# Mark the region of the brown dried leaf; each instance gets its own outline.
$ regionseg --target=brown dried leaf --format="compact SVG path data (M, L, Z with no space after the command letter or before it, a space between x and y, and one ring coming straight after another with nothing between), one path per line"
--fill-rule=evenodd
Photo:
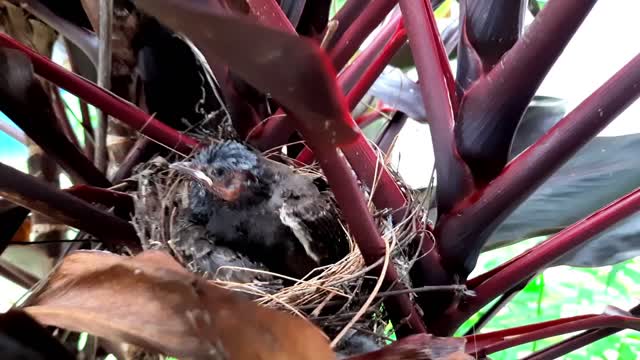
M134 257L125 257L98 251L78 251L67 257L49 279L44 289L34 296L25 310L41 322L77 331L85 331L109 340L130 343L147 349L181 357L235 359L335 359L326 337L315 327L303 319L258 306L187 272L171 256L159 251L146 251Z

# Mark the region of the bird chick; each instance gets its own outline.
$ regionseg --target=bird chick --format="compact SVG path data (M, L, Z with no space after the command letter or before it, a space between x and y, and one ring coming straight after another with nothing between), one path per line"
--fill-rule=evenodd
M207 231L213 238L216 245L221 245L247 255L253 260L262 263L272 271L285 275L301 278L315 268L333 263L345 256L349 250L345 232L338 220L338 215L328 195L319 191L310 177L295 173L290 167L267 159L240 143L233 141L227 141L206 148L196 155L192 161L172 164L173 168L191 177L194 181L190 194L191 221L206 226Z

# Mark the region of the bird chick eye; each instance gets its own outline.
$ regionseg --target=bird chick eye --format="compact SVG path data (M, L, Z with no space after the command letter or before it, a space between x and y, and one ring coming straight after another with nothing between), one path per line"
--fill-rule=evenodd
M220 177L224 175L224 170L220 168L216 168L214 172L216 176Z

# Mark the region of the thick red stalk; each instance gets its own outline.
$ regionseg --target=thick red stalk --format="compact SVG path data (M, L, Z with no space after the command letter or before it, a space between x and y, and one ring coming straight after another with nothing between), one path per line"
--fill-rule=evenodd
M632 316L614 315L600 314L602 315L585 315L562 319L482 334L475 334L467 337L467 352L482 357L501 350L541 339L573 332L597 328L625 328L640 329L640 319Z
M382 72L388 63L406 40L406 33L402 25L402 19L398 13L381 31L367 48L357 57L355 61L342 71L337 77L338 85L346 94L345 97L349 110L352 111L356 106ZM304 164L310 164L313 160L313 152L306 146L298 156L296 160ZM361 148L366 140L366 139L358 140ZM346 155L350 153L349 149L343 149ZM362 126L359 122L358 125Z
M390 117L395 110L395 109L385 106L381 106L383 107L378 107L366 113L355 119L356 124L361 128L363 128L370 124L374 121L384 116Z
M262 150L268 150L286 143L295 130L291 122L287 117L285 113L281 109L251 132L251 143L258 148ZM372 60L392 35L401 19L398 15L391 23L386 25L382 31L364 53L358 56L359 60L364 54L366 57L353 64L340 73L338 77L338 86L346 92L358 81L360 76L365 70ZM383 4L389 0L375 0L367 8L367 12L363 12L358 19L368 16L372 16L370 12L384 10ZM309 163L314 159L310 150L305 150L298 160L305 160L304 163ZM367 36L375 27L374 25L358 43L351 53L347 56L351 57ZM337 53L331 52L329 54L335 67ZM369 25L359 19L359 26ZM346 42L350 49L354 44L350 42ZM336 68L338 69L345 65L346 59L343 64ZM349 109L355 108L349 102ZM391 53L388 61L383 65L386 65L393 54ZM369 85L364 92L371 86ZM376 77L372 78L374 82ZM369 76L373 76L372 72ZM380 22L384 17L383 15Z
M372 198L374 205L379 209L385 209L400 210L404 208L406 200L395 179L389 172L382 160L371 146L364 135L360 133L357 139L352 143L342 147L342 151L360 180L370 189L374 191ZM296 159L296 160L304 164L309 164L313 162L314 154L309 147L306 147ZM404 211L398 211L394 213L394 219L401 220L404 215Z
M457 109L457 100L455 96L455 84L444 48L440 39L433 12L429 3L422 0L400 0L400 6L420 80L420 86L426 111L429 115L435 159L435 165L438 178L445 181L439 181L437 193L438 209L440 213L446 213L459 201L471 192L473 187L472 179L468 169L457 152L454 134L454 115Z
M441 323L446 324L452 329L460 325L464 320L513 286L523 281L530 276L546 267L567 253L583 244L595 235L600 233L618 222L631 215L640 209L640 188L608 205L582 220L560 232L556 235L531 249L519 256L501 270L475 288L476 296L468 299L465 303L460 305L457 312L443 317Z
M394 35L399 31L402 24L401 14L398 11L389 22L385 24L369 45L361 52L358 55L353 62L347 65L338 76L338 81L343 93L348 94L363 75L381 54L383 50L388 44ZM384 63L383 69L387 65L389 60ZM377 76L374 76L374 81ZM394 51L392 55L396 53ZM406 42L406 34L405 39Z
M341 39L346 31L355 20L359 16L363 13L364 9L368 6L371 0L348 0L331 20L337 22L337 27L331 36L326 42L324 46L327 51L332 51L339 39ZM328 29L325 29L323 36L326 36Z
M519 22L502 21L499 14L492 13L487 18L485 5L500 8L516 21L523 6L522 1L507 1L510 6L500 5L506 0L494 0L483 2L470 2L468 7L479 19L466 20L460 44L461 56L457 79L460 91L467 90L462 98L455 131L458 151L472 171L477 184L482 186L496 177L507 163L511 141L521 118L539 86L554 63L590 11L596 0L580 1L550 1L524 34L503 57L499 57L517 37ZM477 35L478 47L474 48L469 42L473 43L472 35ZM488 75L482 72L494 64ZM489 34L487 27L495 32Z
M337 81L341 84L352 82L353 86L349 87L344 84L342 88L346 95L347 106L352 111L365 95L393 57L401 47L406 42L407 38L406 32L401 24L401 19L398 15L398 19L389 25L393 25L391 39L383 46L381 50L376 49L373 44L369 47L347 68L343 71L344 76L339 76ZM349 81L351 72L358 74L356 81ZM362 69L365 71L359 71L356 69Z
M337 41L336 45L330 52L330 57L335 68L339 71L349 60L356 52L362 43L367 37L384 19L393 8L397 4L398 0L372 0L369 4L353 22L341 37Z
M356 141L342 147L342 151L361 181L373 191L372 200L377 209L385 209L400 210L407 204L404 195L397 184L395 178L391 175L383 162L383 160L370 145L364 134L360 133L360 135ZM395 219L400 220L404 215L404 211L397 211Z
M114 117L154 140L166 146L174 149L182 153L187 154L199 144L196 140L180 133L155 119L138 108L105 90L52 62L48 59L36 53L5 34L0 34L0 46L17 49L29 57L36 73L104 111Z
M606 337L615 334L623 329L618 328L602 328L588 331L578 334L570 338L527 356L522 360L546 360L557 359L570 352ZM628 312L635 316L640 316L640 305L637 305Z
M588 98L558 123L539 140L516 158L503 170L502 174L485 187L469 197L454 210L440 218L436 228L436 236L439 240L441 252L449 268L464 277L473 269L480 251L486 240L500 223L539 186L585 144L596 135L620 113L640 96L640 54L627 64ZM535 272L540 269L530 269Z
M353 235L367 265L371 265L385 256L385 246L362 195L355 178L351 175L352 171L344 158L335 147L333 148L324 145L309 143L313 148L334 195L342 211L343 216L349 227L350 231ZM388 297L385 301L386 308L394 320L394 325L401 325L400 334L405 334L427 332L409 297L405 295ZM403 287L400 282L395 267L390 266L384 276L384 282L383 286L387 289L398 289ZM371 272L375 275L375 269ZM406 318L406 324L402 324Z

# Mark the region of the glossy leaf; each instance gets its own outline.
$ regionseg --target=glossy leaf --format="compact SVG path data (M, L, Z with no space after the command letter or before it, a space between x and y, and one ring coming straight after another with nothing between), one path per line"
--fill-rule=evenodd
M640 159L637 155L640 150L640 134L609 137L597 137L590 142L552 176L503 222L489 239L485 249L489 249L508 245L534 236L551 234L570 225L610 202L640 186ZM558 264L581 266L601 266L613 264L640 255L640 243L637 239L640 234L640 216L636 215L625 220L609 230L593 238L590 243L575 253L563 258Z
M25 310L43 323L78 331L85 331L112 341L131 343L149 350L180 357L197 358L262 359L310 359L327 360L335 358L325 335L306 320L262 307L227 290L209 283L184 269L170 255L157 251L147 251L135 257L126 257L99 251L78 251L67 257L47 281L43 289L30 299Z

